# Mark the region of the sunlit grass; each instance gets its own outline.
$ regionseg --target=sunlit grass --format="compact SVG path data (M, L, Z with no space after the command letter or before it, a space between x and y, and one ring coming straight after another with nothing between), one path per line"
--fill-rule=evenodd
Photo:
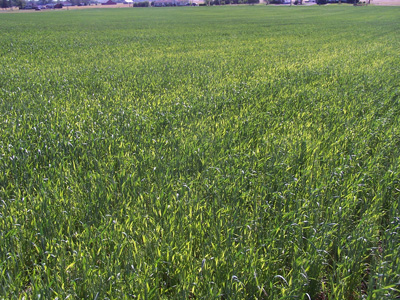
M399 295L400 157L399 48L400 10L394 7L291 7L206 7L93 10L1 15L0 66L0 298L57 298L213 299L393 299Z

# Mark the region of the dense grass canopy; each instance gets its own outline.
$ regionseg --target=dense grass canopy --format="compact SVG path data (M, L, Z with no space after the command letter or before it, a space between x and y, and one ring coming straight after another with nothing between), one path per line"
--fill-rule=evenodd
M391 299L400 296L400 102L400 8L337 6L323 7L275 7L269 6L102 9L0 14L0 298L69 299Z

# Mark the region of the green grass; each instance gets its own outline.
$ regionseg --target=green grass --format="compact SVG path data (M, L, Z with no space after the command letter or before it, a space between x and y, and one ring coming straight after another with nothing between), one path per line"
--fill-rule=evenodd
M400 8L335 6L321 7L221 7L122 9L99 9L0 15L0 299L190 299L393 299L399 296L400 268L400 25Z

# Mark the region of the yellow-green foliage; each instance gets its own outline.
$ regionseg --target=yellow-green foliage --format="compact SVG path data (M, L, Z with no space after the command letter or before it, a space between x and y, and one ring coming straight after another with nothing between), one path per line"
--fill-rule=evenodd
M337 6L325 7L214 7L99 9L0 15L0 298L9 299L124 299L393 299L399 296L400 256L400 167L400 55L400 8Z

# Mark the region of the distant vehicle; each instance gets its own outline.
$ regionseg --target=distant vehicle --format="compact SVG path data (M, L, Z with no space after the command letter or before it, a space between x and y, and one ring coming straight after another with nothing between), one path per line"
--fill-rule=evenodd
M39 11L42 9L39 7L35 7L34 10Z

